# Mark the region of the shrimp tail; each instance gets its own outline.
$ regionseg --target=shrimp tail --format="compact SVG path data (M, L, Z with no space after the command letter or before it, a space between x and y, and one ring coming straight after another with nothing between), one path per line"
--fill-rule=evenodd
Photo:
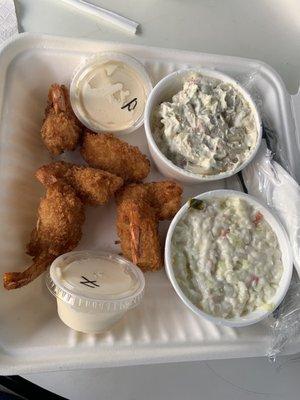
M51 255L41 256L35 259L31 265L27 269L22 272L8 272L4 273L3 278L3 285L6 290L16 289L26 285L35 279L44 272L55 258L55 256Z

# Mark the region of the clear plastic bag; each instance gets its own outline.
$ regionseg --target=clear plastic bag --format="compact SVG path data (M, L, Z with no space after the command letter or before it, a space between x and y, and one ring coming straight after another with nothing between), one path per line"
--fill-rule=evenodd
M263 106L263 96L257 88L256 79L259 79L260 74L258 69L257 71L250 73L252 74L241 75L236 78L242 86L249 92L257 107L260 113L263 125L263 139L265 139L268 148L271 152L275 161L276 160L292 177L294 175L290 164L287 149L280 139L272 124L272 120L266 111Z
M273 320L270 325L272 333L272 338L270 346L266 353L270 361L279 366L288 361L295 360L293 356L278 358L286 348L286 346L298 337L300 332L300 281L295 279L291 284L291 285L287 294L284 300L274 313ZM299 355L295 357L299 360Z
M257 155L251 164L243 170L242 174L248 193L262 200L277 214L285 228L289 236L294 258L294 265L300 277L300 187L296 181L274 160L271 152L267 147L266 143L264 139Z
M287 150L272 126L271 120L264 110L262 96L255 88L256 72L250 75L239 77L239 81L251 94L260 112L263 124L263 137L262 144L253 162L242 171L239 175L244 190L263 201L277 214L288 233L293 253L294 265L298 275L294 274L290 288L285 298L269 320L272 338L265 355L276 365L280 365L283 362L294 360L295 356L287 356L287 358L282 355L288 344L297 339L300 333L300 209L300 187L293 177L292 169L287 154Z

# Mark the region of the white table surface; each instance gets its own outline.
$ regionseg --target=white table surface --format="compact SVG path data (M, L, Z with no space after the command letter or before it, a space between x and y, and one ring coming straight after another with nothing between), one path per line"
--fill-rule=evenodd
M150 0L94 0L94 3L118 12L141 23L143 32L137 36L129 36L85 15L81 14L67 6L60 0L16 0L20 31L40 32L59 35L112 40L142 44L248 57L263 60L271 65L279 72L291 93L295 93L299 87L300 67L300 0L295 0ZM300 398L300 361L287 363L278 370L271 366L266 359L230 360L162 365L128 367L67 372L56 372L23 376L31 381L70 399L133 400L200 400L233 400L274 399L295 400Z

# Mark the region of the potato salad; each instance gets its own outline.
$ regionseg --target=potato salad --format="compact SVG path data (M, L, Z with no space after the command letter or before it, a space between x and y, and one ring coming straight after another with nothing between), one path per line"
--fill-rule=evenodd
M233 85L214 78L193 73L183 84L183 88L168 101L161 103L154 114L154 138L158 146L165 156L182 169L204 176L209 175L217 175L223 172L232 171L236 169L247 159L254 149L258 135L253 110L241 92Z
M238 197L228 197L205 200L192 199L188 210L176 226L172 237L171 248L172 262L176 279L181 289L190 301L205 312L216 317L229 318L246 315L258 308L269 308L273 305L269 303L276 291L283 272L282 257L277 238L274 232L261 213L245 200Z

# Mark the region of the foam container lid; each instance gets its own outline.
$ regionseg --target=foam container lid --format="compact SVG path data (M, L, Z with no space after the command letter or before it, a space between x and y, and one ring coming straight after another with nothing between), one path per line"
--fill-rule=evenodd
M242 83L252 77L248 91L260 93L262 99L263 121L270 120L295 177L300 182L299 153L299 132L295 131L299 123L299 95L291 96L287 91L280 77L272 68L260 61L201 53L155 48L126 44L65 38L26 33L16 37L0 50L0 183L1 187L0 198L1 272L22 270L32 261L25 253L25 246L36 221L36 212L43 189L34 178L35 169L52 160L40 139L39 131L42 123L49 84L54 82L69 85L75 69L83 59L96 52L113 51L129 54L141 62L155 83L168 74L176 70L195 66L213 69L226 73ZM146 287L144 299L139 306L129 311L125 316L112 330L100 335L76 333L62 324L56 312L56 300L49 292L42 276L24 288L14 291L6 291L0 287L0 373L10 375L55 370L116 366L256 356L264 355L270 339L270 334L264 321L247 328L234 328L218 326L192 313L178 298L163 270L145 274ZM115 205L111 202L103 207L87 207L82 240L76 250L99 249L115 253L120 252L115 227ZM184 187L184 201L197 194L216 189L242 189L236 176L225 180ZM123 136L126 141L139 147L142 152L150 156L144 130L141 126L136 132ZM79 152L65 153L62 160L83 163ZM153 165L148 181L165 179ZM292 354L300 351L300 338L285 350ZM166 221L160 224L160 231L163 238L170 223Z

